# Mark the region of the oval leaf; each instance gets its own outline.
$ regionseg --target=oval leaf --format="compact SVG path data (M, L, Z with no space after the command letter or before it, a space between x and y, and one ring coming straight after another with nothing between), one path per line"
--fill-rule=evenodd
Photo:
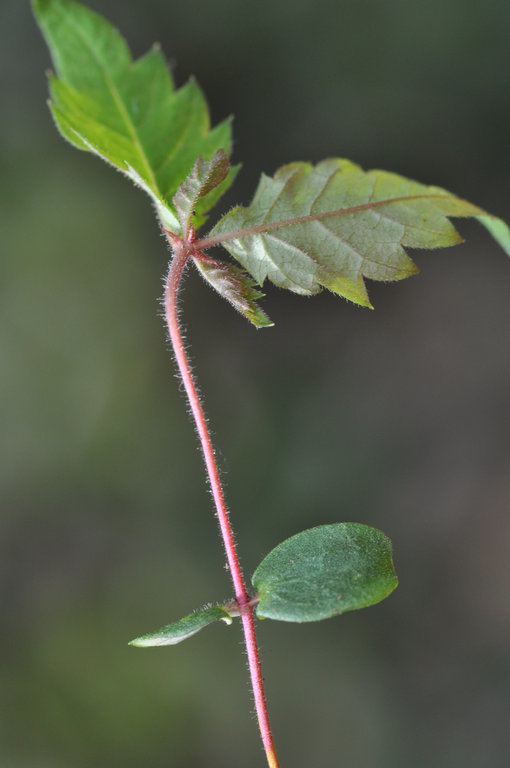
M392 560L392 548L390 539L381 531L366 525L355 523L340 523L312 528L299 533L284 541L268 554L257 568L252 578L259 600L256 610L259 617L294 622L305 622L322 620L348 611L366 607L381 601L395 589L398 583Z
M222 606L214 605L194 612L184 617L177 621L163 627L156 632L150 633L133 640L128 644L137 647L144 647L174 645L192 636L211 623L221 620L230 625L232 622L232 617Z

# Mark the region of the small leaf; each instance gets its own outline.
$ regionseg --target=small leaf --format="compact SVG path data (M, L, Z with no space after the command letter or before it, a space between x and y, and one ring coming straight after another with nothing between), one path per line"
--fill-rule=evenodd
M255 284L251 277L234 265L207 257L202 254L194 257L194 263L205 280L239 312L245 316L250 322L258 328L274 326L274 324L256 302L265 295L255 288Z
M256 610L259 617L295 622L317 621L350 611L372 605L384 599L395 589L398 583L393 564L391 542L382 532L369 526L355 523L341 523L319 526L299 533L286 540L269 553L257 568L252 578L259 600Z
M229 159L223 149L218 149L213 156L210 161L205 161L202 157L198 158L186 180L181 184L173 198L174 205L180 222L182 235L186 239L191 225L192 217L195 212L198 201L206 196L222 183L226 178L230 169Z
M194 612L184 617L177 621L163 627L157 631L137 638L131 641L129 645L140 647L144 647L173 645L179 643L195 634L208 625L217 621L223 621L228 624L232 624L232 617L223 606L215 605Z
M51 110L60 133L79 149L92 152L119 169L149 194L155 203L164 226L178 233L179 225L172 199L180 184L185 180L198 156L209 158L220 148L229 155L231 144L230 119L211 129L207 105L201 90L193 79L176 92L162 52L156 47L137 61L132 60L127 44L117 30L97 13L72 0L32 0L34 13L49 47L58 77L50 76ZM235 168L211 195L202 198L194 222L197 227L235 177Z
M263 174L251 205L232 209L196 247L201 250L221 243L262 286L266 277L277 285L300 294L312 295L324 287L360 305L371 306L363 278L381 281L401 280L419 271L404 248L430 249L451 246L463 240L447 217L477 217L510 255L510 234L506 224L474 205L440 188L426 186L385 171L365 171L348 160L330 158L314 166L299 161L280 168L272 179Z

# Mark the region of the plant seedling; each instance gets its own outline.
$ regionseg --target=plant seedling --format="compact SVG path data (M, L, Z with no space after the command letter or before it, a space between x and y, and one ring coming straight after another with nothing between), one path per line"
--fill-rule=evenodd
M457 244L462 241L450 218L475 217L510 255L510 231L504 221L439 187L427 186L385 171L365 171L347 159L328 159L315 165L298 161L283 166L271 177L263 174L250 206L233 208L204 236L197 234L211 210L234 180L240 167L230 165L231 123L227 120L211 129L206 101L194 79L177 90L158 46L134 62L124 39L105 19L73 0L32 0L35 16L50 48L56 73L49 76L50 108L60 134L77 148L98 155L123 173L150 196L172 252L166 283L165 309L169 335L199 437L235 592L231 602L207 606L157 631L132 640L131 645L139 647L177 644L216 620L231 624L236 616L241 619L260 730L269 767L279 766L270 728L255 631L255 617L292 622L317 621L377 603L389 595L397 585L389 539L378 529L357 523L339 522L302 531L275 547L257 567L249 588L241 570L210 435L182 340L177 311L179 285L186 268L192 263L208 284L259 329L273 325L259 304L264 280L306 297L326 289L359 305L372 308L364 280L393 281L407 278L418 271L405 248L433 249ZM209 253L216 246L224 247L237 263Z

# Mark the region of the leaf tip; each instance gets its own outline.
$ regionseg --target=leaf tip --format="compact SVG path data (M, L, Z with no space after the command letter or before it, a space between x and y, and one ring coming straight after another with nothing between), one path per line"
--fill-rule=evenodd
M146 647L150 647L159 644L153 641L155 640L149 636L142 636L134 639L128 642L128 645L132 647L142 648Z
M502 247L506 254L510 256L510 229L506 223L501 219L490 214L484 214L476 217L479 222L485 227L500 246Z

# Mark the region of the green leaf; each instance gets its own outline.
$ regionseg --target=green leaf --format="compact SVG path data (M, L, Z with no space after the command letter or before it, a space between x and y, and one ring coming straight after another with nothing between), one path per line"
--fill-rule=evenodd
M196 611L188 615L177 621L163 627L157 631L139 637L131 641L129 645L140 647L146 647L172 645L179 643L195 634L208 625L217 621L223 621L228 624L232 624L232 617L223 606L213 605Z
M250 322L258 328L274 326L273 322L257 304L258 299L263 298L264 294L255 288L255 284L251 277L234 265L201 255L194 258L195 265L205 280L239 312L245 316Z
M510 230L507 224L502 220L490 214L483 214L476 217L479 222L485 227L508 255L510 255Z
M393 564L391 541L380 530L354 522L319 526L299 533L286 540L269 553L259 565L252 578L259 600L256 610L259 617L296 622L316 621L375 604L389 595L396 587L398 583Z
M253 277L260 286L267 278L277 285L300 294L313 295L324 287L360 305L371 306L366 290L364 278L380 281L400 280L417 273L417 267L405 252L405 248L429 249L450 246L463 240L447 217L477 217L510 255L510 234L507 225L476 206L440 188L426 186L385 171L365 171L348 160L330 159L313 166L307 163L297 162L280 168L272 179L263 174L251 205L235 208L222 218L207 237L196 244L200 250L221 243Z
M193 79L176 91L164 58L157 46L139 60L133 61L126 43L117 30L97 13L72 0L33 0L33 10L50 50L58 78L50 76L51 110L61 134L79 149L92 152L119 169L148 193L154 202L164 226L176 232L180 229L172 199L180 184L185 180L198 155L208 159L220 148L229 156L231 145L230 119L211 129L208 109L203 94ZM195 227L203 223L207 212L231 183L238 169L233 169L223 183L209 196L202 198L194 220Z

